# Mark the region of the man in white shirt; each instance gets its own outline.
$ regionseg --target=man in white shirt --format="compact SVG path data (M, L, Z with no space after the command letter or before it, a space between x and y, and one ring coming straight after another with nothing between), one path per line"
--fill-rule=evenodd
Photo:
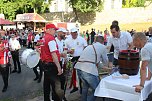
M83 37L79 36L77 32L78 32L77 28L72 28L71 31L71 37L70 37L66 40L65 41L65 48L68 48L68 51L72 56L73 57L71 61L75 64L79 58L81 53L82 53L83 49L87 46L87 42L86 41ZM72 93L78 90L76 76L76 71L77 70L73 69L72 79L70 87L72 87L73 84L73 90L69 93Z
M58 45L58 49L60 54L60 57L65 57L65 54L63 53L65 45L65 41L64 43L65 39L65 36L67 32L65 28L59 28L57 31L57 37L55 39ZM64 58L61 58L61 62L62 60Z
M146 35L143 33L135 33L133 37L133 42L134 46L140 49L141 47L141 61L142 61L140 69L140 74L141 78L140 76L140 81L139 85L135 85L134 88L135 86L135 91L137 92L141 92L141 91L143 88L146 80L150 80L151 79L152 67L152 43L148 42L147 41ZM145 72L147 72L147 68L149 69L151 73L148 73L151 75L148 75L149 78L147 78L147 73ZM151 96L150 98L151 100L145 100L148 101L152 101L152 98Z
M21 73L21 68L19 58L19 50L21 47L19 41L16 39L14 34L12 34L10 39L9 42L9 48L11 52L12 57L14 65L14 71L13 69L12 73L18 72L16 73ZM17 72L17 67L18 67L18 71ZM17 65L18 65L18 66L17 66Z
M131 33L125 32L121 32L118 25L111 25L110 27L112 35L109 39L107 45L108 52L113 44L114 48L114 58L113 65L116 65L114 66L118 65L118 56L120 51L123 50L129 50L133 48L132 38L130 34Z
M100 80L99 79L97 63L99 63L101 60L106 68L108 66L108 62L107 51L106 46L103 45L104 41L104 40L103 36L96 36L95 42L96 41L93 45L91 45L87 46L84 50L80 56L80 57L74 68L78 69L77 70L78 75L80 79L81 79L83 83L82 92L82 97L81 101L95 101L96 97L94 96L94 92L96 88L99 83ZM90 91L88 96L88 93L89 87L91 89L91 93Z
M59 52L60 54L60 64L62 69L63 69L64 59L66 57L66 53L64 53L64 51L65 41L64 43L66 32L67 34L67 30L64 28L59 28L57 31L57 37L55 39L57 43ZM66 80L64 75L62 78L63 81L64 79L64 83L61 83L61 85L64 89L64 91L66 91L65 82ZM65 97L65 95L63 99L65 101L67 101Z

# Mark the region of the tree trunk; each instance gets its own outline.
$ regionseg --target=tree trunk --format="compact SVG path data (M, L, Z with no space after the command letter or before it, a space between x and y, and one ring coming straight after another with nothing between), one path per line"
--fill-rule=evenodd
M34 6L34 13L36 13L36 10Z
M78 21L78 16L76 8L73 8L73 10L75 14L75 21Z
M74 2L72 0L69 2L71 2L74 14L75 14L75 21L78 21L78 16L76 8L74 6Z

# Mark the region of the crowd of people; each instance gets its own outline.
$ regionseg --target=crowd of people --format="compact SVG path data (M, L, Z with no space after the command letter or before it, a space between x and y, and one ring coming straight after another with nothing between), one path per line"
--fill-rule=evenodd
M69 92L71 93L75 92L79 90L81 95L81 101L95 101L96 97L94 96L94 92L100 81L98 70L98 65L101 61L103 64L103 68L110 72L111 68L118 65L118 56L120 51L123 50L139 49L141 53L141 60L142 62L140 71L141 75L141 80L139 85L135 85L135 91L139 92L143 89L146 78L146 68L149 67L149 74L148 76L150 80L152 69L152 38L152 27L150 27L148 32L142 33L144 32L137 32L134 30L129 31L124 31L124 32L120 30L118 21L113 21L110 27L110 32L106 29L103 35L102 31L95 32L95 29L92 28L91 34L88 30L79 35L79 29L73 27L69 32L64 28L58 28L53 24L47 24L45 32L39 33L34 33L32 29L12 30L0 31L0 71L4 82L4 86L2 92L6 92L8 85L8 78L11 64L9 59L12 58L14 67L11 71L13 73L21 73L21 66L19 56L19 50L23 47L34 49L40 54L40 58L39 62L33 69L35 76L34 80L40 83L44 72L43 90L44 94L44 101L51 101L50 96L50 92L52 92L52 100L57 101L63 101L61 100L67 101L65 95L66 87L65 85L67 80L64 74L64 69L66 69L65 65L67 61L65 61L68 53L73 58L70 60L73 64L73 67L70 85L70 88L74 88ZM37 70L38 66L40 71L39 73ZM91 92L88 90L91 89Z

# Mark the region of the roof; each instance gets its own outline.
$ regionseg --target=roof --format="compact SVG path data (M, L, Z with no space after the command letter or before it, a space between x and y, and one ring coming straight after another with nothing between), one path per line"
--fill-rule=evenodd
M10 25L15 23L8 20L1 18L0 19L0 25Z
M47 22L43 17L36 13L26 13L22 14L17 14L16 16L16 20L13 21L20 22Z

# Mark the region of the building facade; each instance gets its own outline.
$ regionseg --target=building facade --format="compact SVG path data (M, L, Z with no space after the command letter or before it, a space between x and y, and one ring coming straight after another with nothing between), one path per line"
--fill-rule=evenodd
M71 12L72 10L73 9L69 6L68 1L69 0L53 0L50 5L50 12ZM104 10L117 9L123 8L122 7L122 0L104 0ZM48 2L48 0L45 0L45 2Z

